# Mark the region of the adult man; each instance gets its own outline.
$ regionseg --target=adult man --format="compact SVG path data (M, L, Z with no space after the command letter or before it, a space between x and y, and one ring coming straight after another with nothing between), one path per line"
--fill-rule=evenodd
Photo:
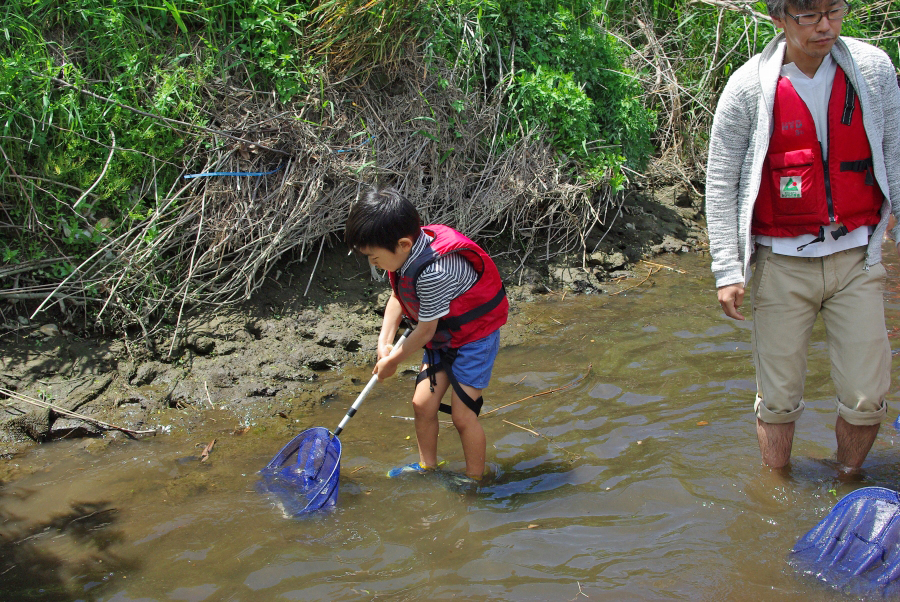
M804 408L803 393L808 342L817 313L823 314L837 400L837 462L853 470L860 467L873 443L886 410L884 399L890 384L891 355L884 324L881 244L891 212L900 215L900 93L892 64L885 53L856 39L838 37L849 6L842 0L766 0L769 14L782 33L730 77L718 105L711 132L706 194L710 248L719 301L727 316L741 321L745 284L750 283L753 324L751 339L758 388L755 409L762 463L777 469L789 463L795 422ZM892 233L900 241L900 225Z

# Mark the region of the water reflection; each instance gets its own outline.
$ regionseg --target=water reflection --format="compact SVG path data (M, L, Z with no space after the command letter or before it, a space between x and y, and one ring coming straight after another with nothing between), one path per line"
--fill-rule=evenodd
M865 484L898 488L894 430L884 426L861 476L844 481L827 459L834 454L834 404L822 327L815 327L806 395L808 408L798 423L791 469L781 474L760 467L752 408L755 386L746 325L726 319L716 303L706 257L665 258L686 273L658 273L647 286L620 296L552 297L514 317L508 328L526 329L533 335L522 344L502 348L487 397L484 419L491 476L474 492L438 474L388 480L386 470L416 457L413 424L391 416L408 416L409 375L375 389L352 425L340 436L344 450L338 508L302 521L284 520L255 489L256 473L295 432L275 422L235 438L232 425L209 422L196 434L111 445L99 454L83 450L78 442L62 441L34 450L27 461L46 469L0 487L0 507L3 542L26 540L34 556L52 557L54 599L130 600L327 600L459 598L481 600L665 599L738 600L838 600L841 596L794 574L784 559L790 547L844 495ZM4 546L0 599L43 599L37 589L44 575ZM439 450L451 471L464 465L455 430L442 428ZM335 404L317 407L299 427L337 424L346 409ZM87 525L98 541L60 534L59 517ZM196 444L220 438L209 463L198 464ZM98 510L99 524L78 517ZM895 323L899 310L888 307L888 320Z

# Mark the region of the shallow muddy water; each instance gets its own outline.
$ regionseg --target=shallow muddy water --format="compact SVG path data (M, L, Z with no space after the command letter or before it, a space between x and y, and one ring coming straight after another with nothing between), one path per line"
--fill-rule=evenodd
M892 426L900 404L892 390L889 414L860 478L843 482L826 460L834 454L834 404L822 324L815 329L806 394L808 407L797 426L792 469L786 478L760 466L752 408L754 385L747 324L728 320L717 306L707 258L691 255L658 259L685 272L661 270L642 285L615 296L551 296L524 309L508 327L527 330L523 343L501 349L484 411L575 382L570 388L524 400L483 418L492 475L477 491L460 492L438 475L387 479L387 469L416 459L413 423L391 416L409 416L410 374L379 384L341 436L344 450L338 508L304 520L287 520L254 489L256 473L294 433L310 426L336 427L359 387L301 417L293 427L255 427L238 437L232 417L209 410L190 432L95 447L76 440L43 445L12 461L43 467L0 487L1 552L16 563L0 577L1 599L168 600L411 600L456 598L471 600L773 600L844 599L816 582L797 576L786 563L787 552L842 496L866 484L900 488L896 449L900 441ZM455 430L443 427L439 451L449 471L463 468L462 456ZM900 294L888 291L888 328L898 325ZM207 463L197 462L203 443L218 439ZM896 288L897 260L889 259L889 288Z

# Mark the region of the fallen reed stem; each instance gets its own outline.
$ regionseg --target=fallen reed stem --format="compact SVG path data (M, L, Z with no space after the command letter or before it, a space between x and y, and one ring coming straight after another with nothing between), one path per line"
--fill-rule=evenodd
M25 395L19 394L13 391L0 387L0 394L4 395L10 398L45 409L49 409L58 414L92 423L102 427L108 430L117 430L131 435L156 434L156 430L135 430L115 425L68 410L50 403L34 399Z

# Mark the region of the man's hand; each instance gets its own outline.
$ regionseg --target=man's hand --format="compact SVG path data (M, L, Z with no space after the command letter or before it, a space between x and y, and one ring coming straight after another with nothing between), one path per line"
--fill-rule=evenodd
M720 304L723 310L728 317L738 320L745 320L745 317L738 311L743 302L745 290L743 284L734 284L720 287L717 293Z

